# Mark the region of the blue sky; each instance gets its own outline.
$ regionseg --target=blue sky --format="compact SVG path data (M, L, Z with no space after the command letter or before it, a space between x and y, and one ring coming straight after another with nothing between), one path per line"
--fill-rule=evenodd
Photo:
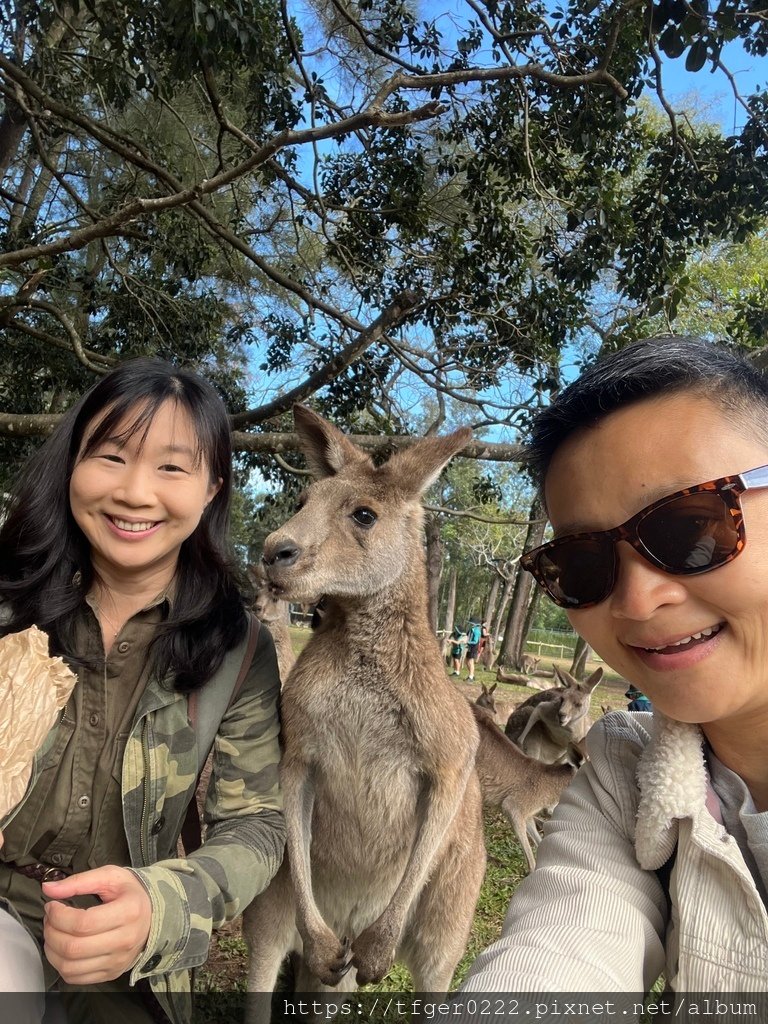
M728 135L740 130L746 120L746 112L741 105L735 103L732 88L725 74L718 70L713 73L706 67L695 74L685 71L685 55L677 59L668 58L663 55L663 84L666 97L676 111L693 110L701 112L706 119L720 125L724 134ZM747 97L758 88L768 86L768 58L753 57L745 53L739 41L734 41L725 47L722 55L723 63L733 73L741 95ZM466 10L462 0L423 0L422 11L424 15L438 18L440 30L450 36L453 24L452 15L455 9ZM292 367L283 380L264 376L261 383L271 396L278 382L288 386L298 382L297 367ZM566 380L576 375L578 353L575 347L567 350L564 362ZM644 95L653 101L655 94L649 88Z
M685 71L685 55L676 59L664 58L663 75L664 88L667 98L675 109L682 107L685 99L696 94L705 102L710 120L720 125L724 134L729 135L739 131L746 121L746 110L736 102L730 82L722 71L717 70L713 73L706 67L698 72L692 73ZM725 46L722 53L722 62L734 76L737 88L742 97L747 97L759 88L765 89L768 84L768 59L749 55L744 50L739 41L733 41Z

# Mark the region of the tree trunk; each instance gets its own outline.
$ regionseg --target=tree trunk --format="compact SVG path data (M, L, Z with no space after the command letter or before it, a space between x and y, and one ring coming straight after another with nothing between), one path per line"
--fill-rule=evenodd
M429 517L425 525L426 539L426 554L428 585L428 613L430 626L434 634L437 635L438 623L439 589L443 555L443 548L440 533L440 524L437 517Z
M591 653L591 648L581 636L577 636L573 660L570 669L570 673L578 680L583 680L586 672L586 663Z
M503 643L499 661L502 666L520 668L519 662L526 614L534 580L530 573L525 572L518 564L510 608L506 623ZM543 505L537 495L532 504L529 515L530 523L527 530L524 546L525 551L537 546L542 542L546 526Z
M528 606L523 627L520 646L518 655L520 665L522 661L522 656L525 652L525 645L532 626L536 611L542 592L541 588L536 585L533 589Z
M453 566L450 572L446 605L443 642L442 647L442 651L444 659L448 658L450 643L450 638L454 624L457 589L457 568Z
M4 178L6 173L16 157L22 140L27 129L27 118L19 106L11 99L6 99L5 111L0 121L0 179ZM68 4L62 6L60 18L54 20L40 43L42 50L57 47L83 24L88 14L84 8L75 14ZM35 58L26 57L17 51L12 57L19 65L39 63ZM19 14L19 21L16 26L16 32L19 37L24 37L24 28Z
M40 163L37 179L33 185L19 223L18 229L22 236L31 236L41 209L48 196L53 176L53 171ZM60 158L66 142L66 137L62 135L56 140L52 142L47 151L48 160L52 167L58 169ZM33 155L30 148L29 160Z
M496 606L501 579L499 575L495 572L486 603L483 618L487 625L490 632L490 628Z
M0 120L0 178L4 177L8 169L16 156L27 127L26 117L17 105L11 101L5 114Z
M8 231L9 236L13 237L17 232L23 215L26 208L29 195L35 179L35 156L28 150L21 180L18 187L15 191L18 200L13 204L9 220Z
M511 596L512 582L512 578L506 578L491 629L494 639L498 636L501 631L504 620L505 613Z

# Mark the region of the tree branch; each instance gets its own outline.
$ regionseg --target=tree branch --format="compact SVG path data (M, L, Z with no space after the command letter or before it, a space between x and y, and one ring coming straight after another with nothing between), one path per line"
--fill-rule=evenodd
M246 425L262 423L287 411L297 402L301 401L338 377L351 363L416 306L419 297L414 291L404 291L394 301L370 326L359 333L357 337L327 363L312 374L302 383L284 395L257 409L238 414L232 417L232 426L236 429Z
M484 523L494 525L500 525L529 526L531 521L521 521L516 519L496 518L484 516L469 510L460 510L447 507L424 504L423 508L428 511L447 515L459 518L469 518Z
M296 433L265 433L253 434L235 431L232 435L233 449L238 452L273 453L301 452L301 441ZM61 415L41 414L32 415L0 413L0 436L19 437L48 436L61 419ZM523 448L519 445L472 440L458 454L463 457L486 461L517 462L522 460ZM405 449L417 443L422 438L399 435L365 435L347 434L352 443L371 453L388 454Z

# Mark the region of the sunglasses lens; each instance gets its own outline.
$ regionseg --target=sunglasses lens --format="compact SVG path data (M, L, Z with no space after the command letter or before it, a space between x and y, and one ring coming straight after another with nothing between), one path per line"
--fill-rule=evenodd
M614 545L611 540L603 538L568 538L539 556L537 568L546 582L546 589L557 604L567 608L577 608L602 601L609 593L613 584L615 567Z
M703 491L675 498L651 512L638 524L637 533L642 543L651 555L669 571L681 573L692 573L705 571L723 564L737 549L739 536L736 524L723 498L715 491Z

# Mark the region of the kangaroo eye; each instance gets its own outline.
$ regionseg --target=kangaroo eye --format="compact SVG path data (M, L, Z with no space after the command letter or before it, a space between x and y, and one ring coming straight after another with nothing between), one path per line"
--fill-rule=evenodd
M352 513L352 517L358 525L367 529L371 528L377 521L377 515L369 508L362 507L356 510Z

